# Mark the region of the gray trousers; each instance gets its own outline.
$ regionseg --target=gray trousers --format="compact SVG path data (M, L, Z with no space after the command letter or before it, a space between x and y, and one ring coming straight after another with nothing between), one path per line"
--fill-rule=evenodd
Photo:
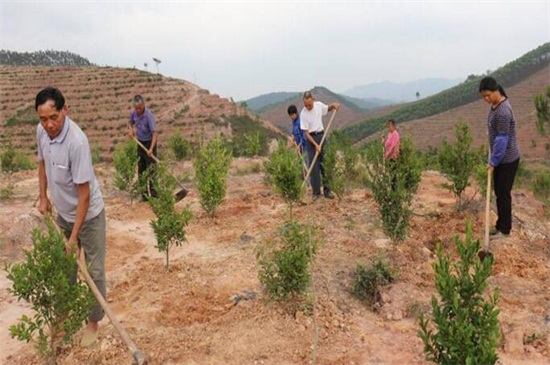
M101 210L103 211L95 217L84 222L78 236L78 245L84 252L86 264L90 275L103 297L106 298L105 260L106 226L105 210ZM96 300L92 307L91 312L88 318L89 321L98 322L103 318L104 312L99 304ZM58 214L57 222L67 238L69 238L74 224L66 221ZM76 269L73 276L73 281L76 282Z

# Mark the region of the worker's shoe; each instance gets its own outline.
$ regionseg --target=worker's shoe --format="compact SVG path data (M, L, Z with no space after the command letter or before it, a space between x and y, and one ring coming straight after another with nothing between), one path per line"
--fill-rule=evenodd
M490 234L490 240L497 240L509 237L509 234L505 234L497 230L496 233L492 234Z

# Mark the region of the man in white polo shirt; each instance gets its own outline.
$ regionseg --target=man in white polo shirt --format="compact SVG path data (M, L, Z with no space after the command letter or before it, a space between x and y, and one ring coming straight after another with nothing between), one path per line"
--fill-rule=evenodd
M320 153L311 172L311 184L313 191L313 201L317 200L320 196L321 190L321 177L323 177L323 194L326 198L333 199L334 195L331 192L327 182L324 178L323 159L323 155L324 145L328 142L325 140L322 147L320 144L324 134L323 117L330 111L339 109L340 103L334 103L327 105L319 101L316 101L311 91L306 91L303 96L304 107L301 111L300 116L300 128L304 131L307 140L308 160L310 164L310 168L316 153Z
M106 229L104 204L97 180L93 169L90 149L86 135L67 115L68 109L61 91L49 86L38 93L35 100L35 106L40 122L37 128L37 149L39 164L39 181L40 197L39 210L43 215L51 210L51 203L47 196L47 188L58 214L57 222L68 239L68 253L83 249L89 273L104 298L106 297L105 273L105 249ZM92 308L81 344L85 348L97 340L98 322L105 316L101 307L96 301Z

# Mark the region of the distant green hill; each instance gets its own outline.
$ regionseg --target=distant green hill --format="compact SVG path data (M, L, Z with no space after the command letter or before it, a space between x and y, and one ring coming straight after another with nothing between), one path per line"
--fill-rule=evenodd
M388 114L356 123L343 128L343 131L355 141L361 140L380 130L390 117L401 123L434 115L474 101L479 98L478 88L480 80L487 75L470 75L465 81L458 85L427 98L403 106ZM546 43L491 73L506 89L545 67L550 63L550 43Z
M290 99L294 97L300 93L296 92L274 92L272 93L264 94L244 101L249 109L253 111L258 113L263 109L272 105L278 104Z
M376 109L391 105L397 104L397 102L389 100L377 98L359 98L346 95L342 94L337 94L341 97L348 100L359 107L365 111L370 110Z
M17 66L90 66L94 65L90 61L83 57L74 53L66 51L55 51L51 50L32 52L18 52L6 50L0 50L0 65Z

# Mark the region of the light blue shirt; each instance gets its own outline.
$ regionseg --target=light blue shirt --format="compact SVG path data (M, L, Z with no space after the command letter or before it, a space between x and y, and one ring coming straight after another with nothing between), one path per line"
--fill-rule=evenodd
M39 161L44 161L47 183L52 201L59 215L68 222L74 222L76 218L76 211L78 200L77 184L90 183L90 203L85 220L95 218L104 208L104 204L97 180L94 173L88 139L82 130L67 116L59 136L51 139L40 123L37 127L37 149Z

